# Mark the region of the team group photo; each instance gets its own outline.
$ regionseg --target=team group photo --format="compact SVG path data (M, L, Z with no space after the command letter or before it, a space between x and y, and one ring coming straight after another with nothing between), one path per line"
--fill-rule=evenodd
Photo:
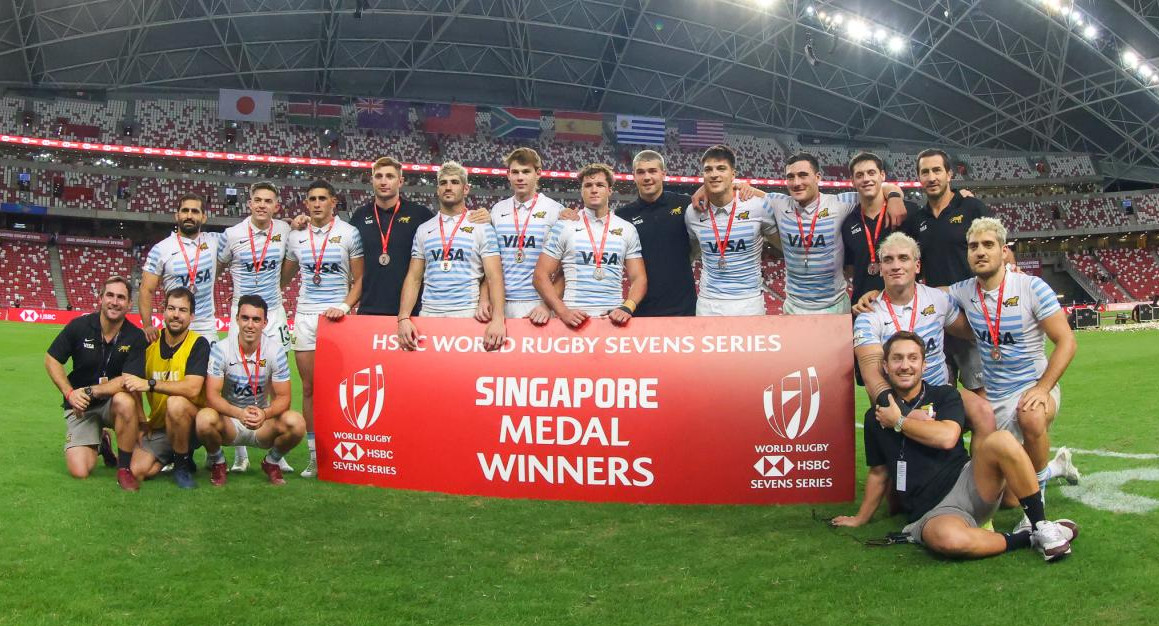
M11 71L0 86L0 283L7 390L4 501L0 623L159 622L206 618L233 623L534 623L861 622L971 613L980 621L1149 622L1159 474L1155 355L1159 347L1159 151L1151 151L1159 19L1146 8L1074 2L845 2L483 3L409 8L365 0L310 8L156 6L136 17L116 1L0 7L0 23L12 27ZM307 65L288 59L294 48L319 50Z

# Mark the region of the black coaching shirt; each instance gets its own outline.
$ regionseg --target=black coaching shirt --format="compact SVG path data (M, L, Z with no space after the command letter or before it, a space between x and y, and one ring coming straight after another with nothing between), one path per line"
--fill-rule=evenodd
M364 255L364 270L362 280L362 292L358 310L358 314L387 315L398 315L402 286L409 267L412 243L419 226L434 215L429 208L403 198L399 204L397 217L393 206L388 209L379 208L376 222L374 199L359 207L352 215L349 223L356 227L362 240ZM391 234L386 246L390 257L389 265L384 266L379 263L379 258L382 253L382 238L389 229ZM417 315L420 309L421 293L413 314ZM394 223L390 226L393 215Z
M70 385L75 388L82 388L99 384L102 378L111 379L126 373L145 378L145 360L147 343L143 330L124 319L118 333L109 344L104 341L100 323L100 312L94 312L77 318L67 324L49 346L47 353L63 365L71 358L73 362L73 369L67 375ZM65 398L61 406L69 408L68 402Z
M926 446L895 431L881 426L875 417L875 407L871 407L865 415L863 434L867 466L873 467L885 465L896 486L898 460L905 460L907 472L906 491L897 493L910 522L915 521L939 503L952 488L969 458L960 435L955 446L947 451ZM953 421L965 429L965 415L960 395L956 388L946 385L929 385L923 382L923 390L912 406L895 397L904 415L916 408L923 408L939 421Z
M697 298L691 263L691 243L684 218L684 212L691 203L691 196L664 191L655 202L647 202L640 198L617 209L616 215L630 222L638 232L647 274L648 288L634 315L638 317L679 316L695 316Z
M922 251L922 266L921 275L926 285L933 287L947 286L972 277L968 261L966 233L974 220L980 217L989 217L991 213L986 205L976 198L967 198L954 191L952 201L936 218L928 202L920 211L915 219L907 220L908 234L917 240Z
M884 205L876 218L864 217L860 207L851 213L841 225L841 235L843 243L845 264L853 266L852 282L853 286L852 301L856 302L863 294L870 290L883 291L884 285L881 275L870 275L868 271L871 260L869 239L867 239L865 227L868 226L869 238L875 239L874 251L886 237L894 232L906 232L913 227L911 223L917 218L921 208L915 203L906 200L907 220L899 227L890 227L882 224L881 230L877 232L878 222L884 218L886 213Z

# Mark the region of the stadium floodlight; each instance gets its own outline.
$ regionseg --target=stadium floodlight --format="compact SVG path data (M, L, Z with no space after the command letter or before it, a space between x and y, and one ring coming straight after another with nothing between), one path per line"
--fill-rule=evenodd
M1083 35L1086 39L1090 40L1094 40L1098 35L1098 29L1092 24L1088 24L1083 31Z
M833 16L833 21L836 25L840 26L844 21L844 17L842 13L838 13Z
M860 41L865 39L870 35L870 31L866 24L860 20L856 19L851 19L846 26L848 36L854 41Z
M898 36L893 36L888 43L888 48L890 52L895 53L900 53L905 47L905 40Z
M814 15L815 13L815 8L811 5L806 8L806 13L809 15Z
M1151 66L1147 65L1141 65L1138 70L1140 75L1145 79L1149 79L1155 75L1155 70Z
M1131 50L1126 50L1122 55L1122 60L1124 64L1130 69L1135 69L1138 65L1139 61L1139 57Z
M888 32L884 28L878 27L874 33L874 40L878 43L885 43L888 37Z

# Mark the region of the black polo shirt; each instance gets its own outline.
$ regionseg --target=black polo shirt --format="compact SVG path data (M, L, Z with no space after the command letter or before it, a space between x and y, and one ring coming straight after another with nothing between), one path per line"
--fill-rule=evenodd
M876 420L874 406L865 413L863 435L867 466L873 467L885 465L896 486L898 461L903 459L907 465L906 491L897 493L910 522L915 521L939 503L952 488L969 458L960 436L955 446L947 451L926 446L891 429L883 428ZM934 386L923 382L924 394L915 399L912 406L895 397L904 415L914 408L924 408L932 404L932 416L939 421L953 421L965 429L965 415L960 395L956 388L948 385Z
M936 218L928 202L920 211L916 218L910 221L908 233L918 241L922 251L922 268L921 275L926 285L934 287L946 286L969 278L973 275L969 268L966 233L974 219L992 215L987 206L976 198L964 198L955 190L950 203Z
M352 215L350 223L358 229L362 242L365 262L362 283L362 290L358 314L398 315L402 286L409 267L413 239L420 225L431 218L433 214L429 208L403 198L392 228L390 224L395 208L379 209L377 222L375 216L375 204L373 200L359 207ZM385 266L380 265L379 258L382 252L382 238L390 229L390 237L387 246L391 262ZM420 309L421 293L413 314L417 315Z
M684 212L691 203L691 196L664 191L655 202L646 202L640 198L617 209L616 214L634 225L639 235L648 281L647 293L638 306L634 316L641 317L674 316L694 316L697 298L690 257L692 246L684 219Z
M99 311L76 318L67 324L49 346L47 353L63 365L71 358L73 362L73 369L68 375L69 384L76 388L82 388L99 384L102 378L112 379L124 373L145 377L145 354L147 343L143 330L124 319L118 333L109 344L104 341L101 328ZM69 405L65 398L61 406L68 409Z
M870 249L862 219L863 215L860 208L850 214L841 225L841 234L844 250L844 264L853 267L852 281L853 287L852 299L854 303L868 290L883 290L884 284L881 275L869 275L868 270L870 262ZM877 233L875 248L892 232L905 232L913 226L909 223L915 220L920 210L916 203L905 201L908 217L901 227L890 227L883 224L879 233L877 231L878 221L885 216L885 208L874 218L864 217L864 225L868 226L870 238Z

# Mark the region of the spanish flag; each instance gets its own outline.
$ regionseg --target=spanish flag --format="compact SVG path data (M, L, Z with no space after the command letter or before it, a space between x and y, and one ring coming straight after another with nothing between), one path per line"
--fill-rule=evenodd
M556 111L554 115L555 119L555 136L557 140L566 141L578 141L598 143L603 140L603 115L599 113L590 113L563 111Z

